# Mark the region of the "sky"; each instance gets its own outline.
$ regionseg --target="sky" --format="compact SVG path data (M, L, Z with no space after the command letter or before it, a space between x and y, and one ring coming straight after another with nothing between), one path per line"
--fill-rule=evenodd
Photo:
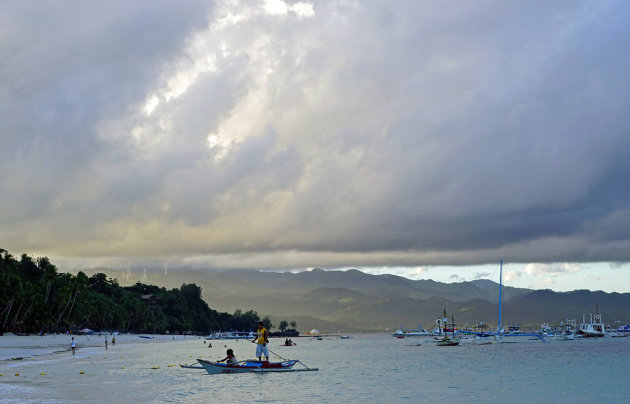
M0 0L0 246L15 255L48 256L59 268L151 266L296 270L318 267L330 269L358 268L370 273L394 273L414 279L461 281L493 273L502 258L513 286L562 290L585 289L630 292L630 114L630 4L625 1L395 1L171 1L45 2Z

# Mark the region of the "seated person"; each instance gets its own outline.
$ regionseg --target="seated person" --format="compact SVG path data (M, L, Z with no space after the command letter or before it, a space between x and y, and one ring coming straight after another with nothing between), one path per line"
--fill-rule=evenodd
M227 361L226 363L232 364L236 364L239 362L234 355L232 349L227 349L226 354L228 355L223 359L216 361L218 362L222 362Z

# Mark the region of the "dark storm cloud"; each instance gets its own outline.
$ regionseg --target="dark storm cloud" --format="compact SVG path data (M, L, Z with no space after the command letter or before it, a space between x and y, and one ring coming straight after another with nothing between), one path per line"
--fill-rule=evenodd
M2 134L0 244L13 250L39 251L55 256L129 260L168 257L174 260L220 266L303 267L307 266L465 264L493 262L499 257L518 262L627 261L630 248L627 220L630 202L625 151L630 148L630 53L629 7L623 2L456 2L447 8L441 3L269 2L189 2L184 8L169 2L113 2L97 6L79 2L60 5L22 2L2 5L0 128Z

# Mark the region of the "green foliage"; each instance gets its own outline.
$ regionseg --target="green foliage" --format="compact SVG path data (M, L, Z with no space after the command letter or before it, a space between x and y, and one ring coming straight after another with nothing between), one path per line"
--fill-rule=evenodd
M271 321L270 317L267 315L260 321L262 321L264 325L267 330L271 330L274 326Z
M285 332L288 327L288 322L286 320L282 320L279 325L279 327L278 327L281 332Z
M46 258L33 259L25 254L18 260L5 250L0 249L0 335L8 331L16 333L59 332L72 331L88 328L96 330L113 330L138 333L181 333L185 332L206 333L219 329L252 330L259 319L257 313L251 310L243 313L239 310L232 315L212 310L201 298L201 288L193 283L183 284L181 288L168 290L162 287L138 283L129 287L121 287L116 280L107 278L106 274L98 273L89 278L81 271L75 276L68 274L58 274L55 266ZM271 321L266 317L268 324L270 329Z

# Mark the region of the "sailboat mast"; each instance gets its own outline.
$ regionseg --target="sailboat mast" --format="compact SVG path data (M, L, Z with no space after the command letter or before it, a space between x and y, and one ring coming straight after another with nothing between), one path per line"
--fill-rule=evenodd
M497 333L501 333L501 296L503 284L503 261L502 259L499 268L499 326L497 329Z

